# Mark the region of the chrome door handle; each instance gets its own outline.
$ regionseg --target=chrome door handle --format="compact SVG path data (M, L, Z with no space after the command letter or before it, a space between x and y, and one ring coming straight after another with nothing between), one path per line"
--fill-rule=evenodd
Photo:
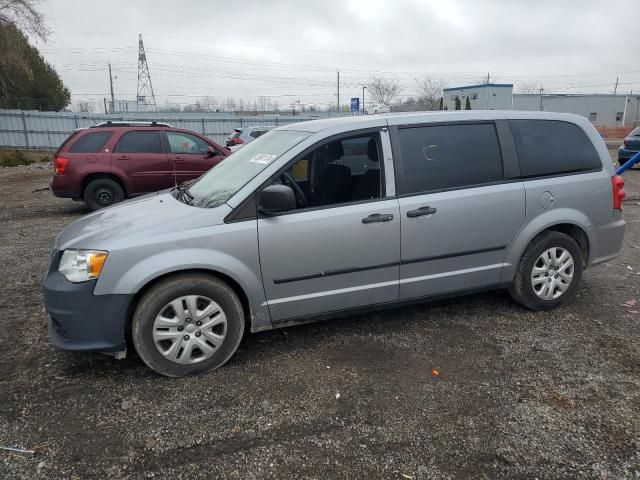
M407 217L412 218L418 217L421 216L435 214L437 211L437 209L432 207L426 206L424 206L414 210L407 211Z
M362 219L362 223L365 224L373 223L386 222L393 220L393 215L391 214L384 214L376 213L369 215L369 216Z

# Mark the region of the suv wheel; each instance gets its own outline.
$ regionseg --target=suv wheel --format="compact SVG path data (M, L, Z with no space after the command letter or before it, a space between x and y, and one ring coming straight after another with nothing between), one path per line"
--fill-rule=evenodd
M583 269L583 257L580 247L574 239L563 233L552 231L542 233L531 242L520 261L510 293L515 300L524 306L533 310L550 310L567 302L574 294L580 281Z
M200 274L184 274L163 281L151 288L140 301L133 316L132 327L132 336L135 349L145 364L158 373L172 377L177 377L204 372L221 366L228 361L235 352L242 338L244 331L244 315L241 303L232 289L225 283L215 278Z
M125 194L123 189L118 182L109 178L98 178L88 183L84 190L84 199L89 208L93 211L103 208L122 201L125 199Z

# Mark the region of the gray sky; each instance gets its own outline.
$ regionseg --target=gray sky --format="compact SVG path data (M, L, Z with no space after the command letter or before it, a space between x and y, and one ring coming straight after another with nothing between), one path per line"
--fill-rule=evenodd
M229 2L198 0L137 0L100 2L49 0L44 9L53 32L47 45L37 44L47 60L55 66L72 92L73 100L92 99L99 101L109 93L107 62L113 63L116 97L134 99L136 94L138 33L142 33L155 92L159 102L192 103L197 97L212 96L216 98L270 96L283 105L298 99L304 102L335 102L336 68L341 70L341 98L361 95L361 86L375 75L400 79L404 97L417 94L416 78L432 77L445 79L450 86L477 83L490 72L492 81L504 83L540 82L546 92L581 93L611 93L617 76L621 77L618 92L640 91L640 59L626 15L637 15L637 0L578 1L570 0L440 0L436 1L372 0L282 0Z

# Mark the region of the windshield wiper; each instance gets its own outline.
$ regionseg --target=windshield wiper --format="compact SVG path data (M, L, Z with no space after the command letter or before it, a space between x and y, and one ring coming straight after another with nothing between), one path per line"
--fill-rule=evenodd
M188 190L190 184L184 183L173 188L171 191L174 192L174 197L183 203L190 205L194 199L194 197Z

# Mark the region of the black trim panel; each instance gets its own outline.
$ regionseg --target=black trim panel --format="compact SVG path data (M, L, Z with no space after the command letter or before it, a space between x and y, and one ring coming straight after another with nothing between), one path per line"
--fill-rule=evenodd
M393 267L402 265L432 261L470 255L500 251L506 249L506 245L488 248L428 257L424 257L405 260L398 262L394 262L357 267L353 267L341 269L328 270L314 273L305 274L293 277L273 278L273 284L280 284L325 277L359 272L383 268Z
M401 261L401 265L410 264L451 258L455 257L472 255L476 254L487 253L504 250L508 246L504 245L500 246L488 248L455 253L436 256L415 258Z
M391 263L378 264L366 266L345 268L343 269L338 269L323 271L315 273L306 274L294 277L278 278L273 279L274 284L280 284L293 282L303 280L346 274L377 269L398 266L400 262L389 262Z

